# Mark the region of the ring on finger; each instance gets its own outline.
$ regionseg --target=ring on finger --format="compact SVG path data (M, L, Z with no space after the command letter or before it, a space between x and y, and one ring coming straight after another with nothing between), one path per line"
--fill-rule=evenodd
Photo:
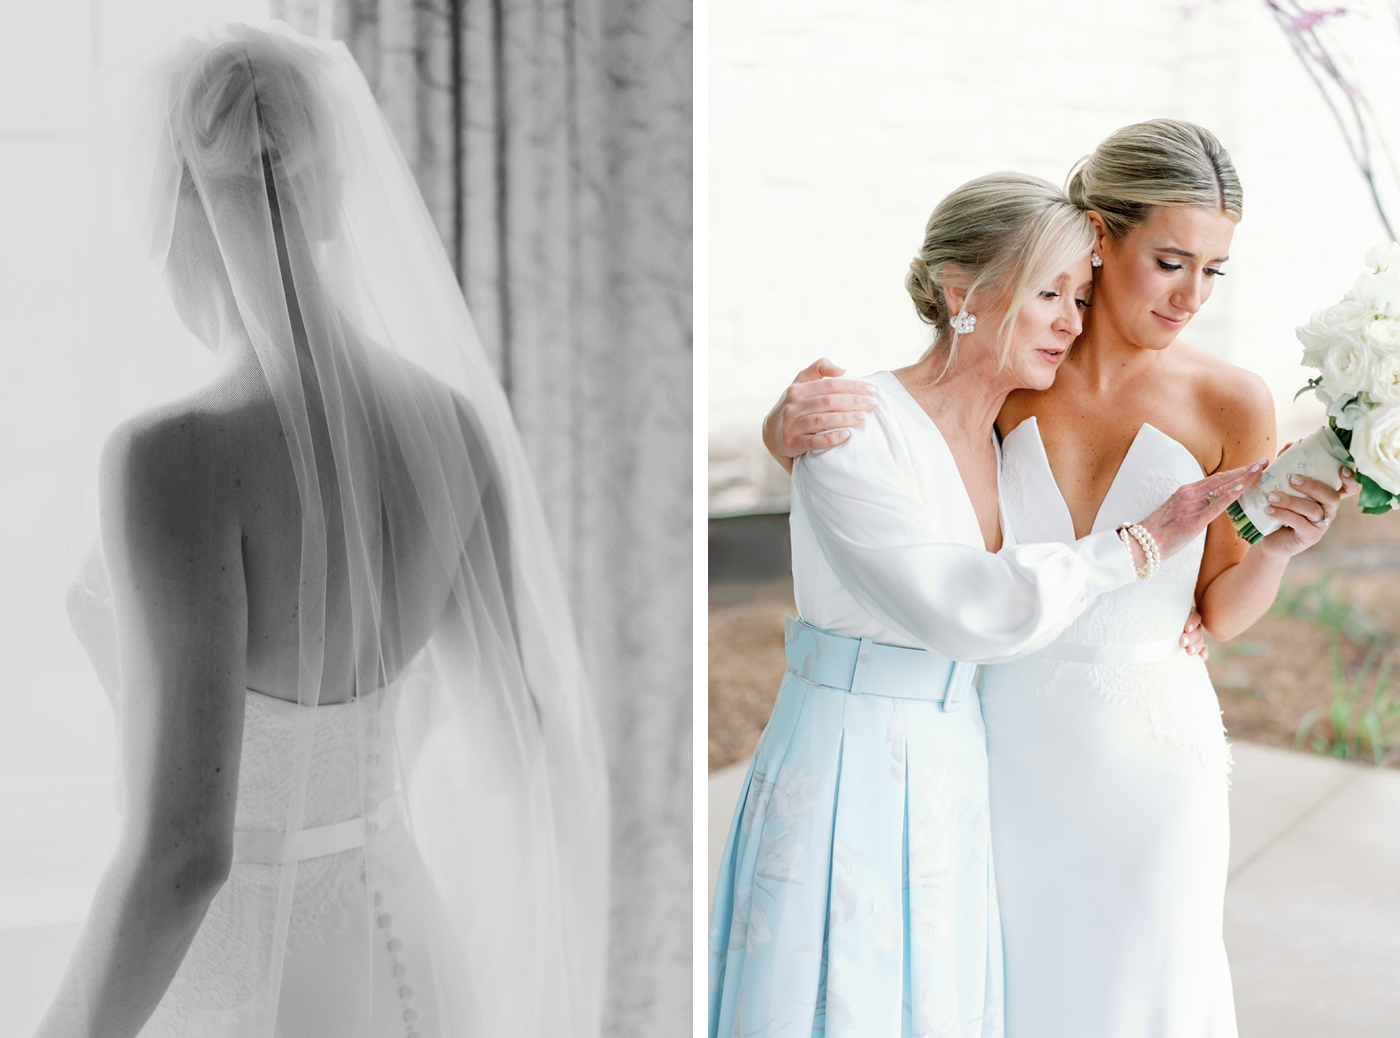
M1320 520L1311 520L1316 527L1325 528L1329 525L1334 516L1324 513Z
M1212 505L1217 501L1220 495L1219 490L1212 490L1206 494L1206 503Z

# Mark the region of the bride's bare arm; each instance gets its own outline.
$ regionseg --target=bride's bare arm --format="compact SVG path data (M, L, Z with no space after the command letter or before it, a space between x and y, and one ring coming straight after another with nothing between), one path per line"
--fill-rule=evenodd
M137 1033L160 1001L231 864L246 669L246 602L239 522L218 482L223 465L211 464L198 416L134 422L113 435L102 461L102 538L114 599L121 670L121 750L125 792L124 820L117 851L102 877L91 910L53 1002L36 1033L43 1038L123 1038Z
M1289 559L1319 541L1326 530L1315 521L1336 514L1342 498L1360 489L1351 471L1343 469L1341 491L1314 480L1305 480L1295 488L1308 496L1302 499L1285 495L1273 506L1284 527L1252 546L1237 536L1228 516L1223 515L1210 525L1197 586L1197 602L1204 626L1215 637L1224 641L1236 637L1260 618L1273 603ZM1275 457L1275 421L1272 395L1258 377L1236 369L1237 383L1218 386L1225 396L1218 411L1224 416L1222 469L1239 463L1238 458Z
M867 412L874 410L876 402L869 385L862 381L839 379L845 371L823 357L798 373L766 417L762 429L764 445L789 474L794 458L810 451L832 446L849 438L851 427L863 423Z

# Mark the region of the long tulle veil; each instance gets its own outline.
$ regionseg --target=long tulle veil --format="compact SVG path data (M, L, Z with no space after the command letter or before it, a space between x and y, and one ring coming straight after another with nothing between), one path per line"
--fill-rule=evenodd
M217 27L185 40L128 78L125 176L139 198L146 252L170 278L178 255L171 242L180 206L197 202L212 230L242 321L271 391L294 467L301 510L298 704L310 708L334 700L325 655L328 602L349 603L354 657L352 697L400 681L400 797L462 953L459 975L440 979L471 993L461 1034L588 1037L599 1032L606 958L608 809L603 751L548 530L506 399L484 353L430 217L362 75L344 45L312 40L276 24ZM273 1034L297 867L282 864L271 942L259 991L262 1033ZM406 587L399 555L426 536L451 589L446 603L429 609ZM307 735L288 764L298 776L286 806L287 841L301 828L312 741ZM384 797L363 767L365 805ZM348 572L348 587L328 587L328 570Z

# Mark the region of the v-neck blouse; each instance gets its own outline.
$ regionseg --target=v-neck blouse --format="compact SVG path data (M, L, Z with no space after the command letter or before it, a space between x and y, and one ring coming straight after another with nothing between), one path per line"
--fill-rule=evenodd
M797 611L810 624L838 634L890 644L931 649L952 659L981 663L1000 662L1037 650L1056 638L1095 597L1134 581L1132 560L1112 530L1094 533L1073 543L1018 544L999 501L1004 547L996 554L986 551L977 517L950 450L934 422L890 372L880 372L867 379L877 387L878 407L844 444L802 456L794 464L791 513L792 565Z

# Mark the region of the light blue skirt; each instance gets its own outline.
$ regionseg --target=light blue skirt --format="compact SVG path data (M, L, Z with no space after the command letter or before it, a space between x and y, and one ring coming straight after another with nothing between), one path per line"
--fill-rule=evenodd
M730 830L716 888L710 927L710 1038L794 1038L809 1035L873 1038L999 1038L1002 1034L1002 945L990 850L986 739L976 695L963 704L970 668L918 651L869 644L789 621L786 673L772 715L756 748Z

